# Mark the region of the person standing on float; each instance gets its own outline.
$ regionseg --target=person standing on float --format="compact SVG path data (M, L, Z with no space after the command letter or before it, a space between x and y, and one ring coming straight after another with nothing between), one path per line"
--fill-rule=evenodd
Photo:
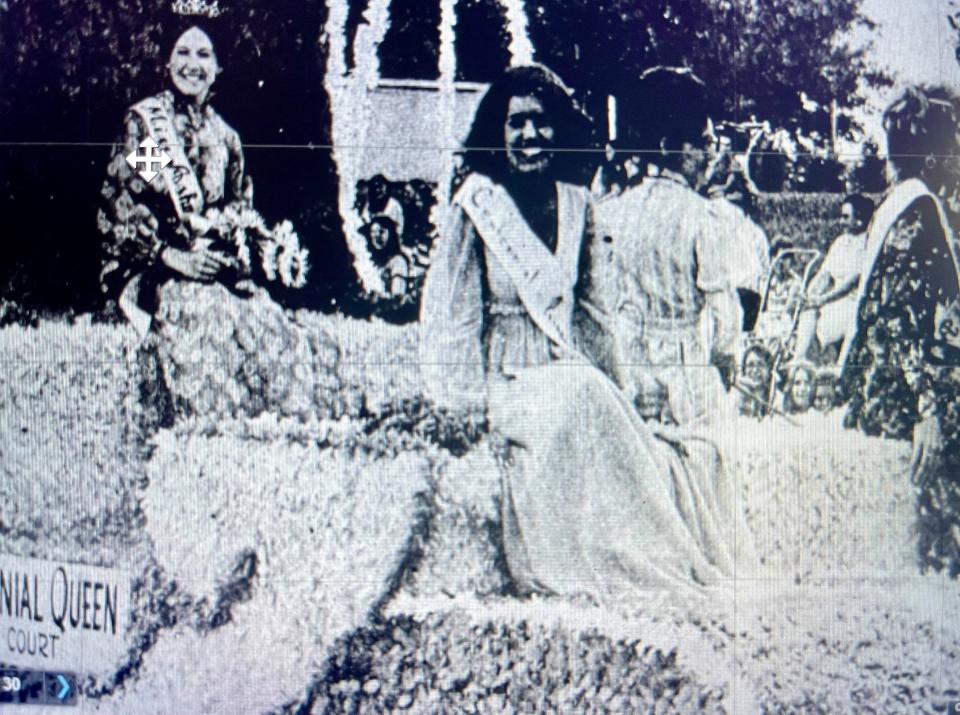
M693 188L706 165L710 114L703 82L687 70L655 67L624 91L618 105L617 160L627 180L622 188L595 201L596 233L610 244L616 268L609 276L612 315L617 323L617 363L623 366L622 383L634 386L638 400L653 389L644 383L652 378L666 395L670 419L681 425L700 424L720 417L730 406L718 363L732 373L742 327L742 312L737 288L756 290L767 265L767 236L735 206L722 199L708 200Z

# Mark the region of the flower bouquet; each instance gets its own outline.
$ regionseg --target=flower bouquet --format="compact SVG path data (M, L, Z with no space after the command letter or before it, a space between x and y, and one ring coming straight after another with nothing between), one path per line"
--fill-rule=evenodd
M301 247L299 239L290 221L285 220L277 224L271 229L261 215L253 208L243 204L232 204L223 209L212 208L207 210L202 217L193 216L189 223L195 233L210 242L210 249L222 251L236 260L234 269L236 281L253 278L258 283L279 283L288 288L301 288L305 285L309 267L307 250Z

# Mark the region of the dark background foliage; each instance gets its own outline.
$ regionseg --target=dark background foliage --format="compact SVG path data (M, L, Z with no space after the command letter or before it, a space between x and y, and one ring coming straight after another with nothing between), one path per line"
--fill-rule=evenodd
M134 102L164 88L167 49L159 47L165 24L177 20L163 0L9 0L0 4L0 69L4 91L0 96L0 213L4 218L6 253L0 264L0 297L15 298L21 309L7 319L94 308L98 301L97 280L100 258L95 212L111 144L120 137L125 110ZM350 288L354 279L335 210L336 172L329 150L329 111L323 81L325 47L320 40L326 9L323 2L302 2L292 12L288 4L266 0L231 0L223 20L229 45L215 47L224 72L217 81L213 105L238 132L246 145L247 168L254 180L256 206L270 222L290 217L311 254L311 283L306 290L281 296L290 302L325 307ZM255 145L280 145L284 148L259 148Z
M703 78L726 120L746 120L752 114L777 126L800 126L806 129L821 129L822 116L802 111L800 91L824 107L836 100L842 109L864 104L858 85L860 78L873 85L889 85L890 79L867 64L866 48L854 48L840 40L848 30L861 26L872 30L873 24L860 10L861 0L821 0L813 3L794 0L702 0L694 3L687 0L610 0L601 4L590 0L529 0L526 4L537 59L559 72L564 79L585 93L595 114L605 94L627 91L643 70L654 65L688 66Z

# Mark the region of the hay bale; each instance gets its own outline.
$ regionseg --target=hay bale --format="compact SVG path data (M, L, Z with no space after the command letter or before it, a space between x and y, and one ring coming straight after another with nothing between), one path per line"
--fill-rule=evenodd
M311 333L324 332L334 337L341 354L337 370L348 403L360 402L370 414L378 414L391 407L419 396L422 391L419 357L419 325L415 323L397 326L380 320L359 320L336 315L331 316L309 311L300 311L295 314L295 321Z
M802 422L799 428L776 418L760 423L742 417L718 434L729 477L739 480L747 521L769 576L791 579L842 577L914 576L918 573L915 540L911 535L916 500L908 475L910 443L871 437L841 427L842 410L825 415L812 412L793 418Z
M458 458L443 452L433 471L430 510L418 528L418 552L402 584L407 595L418 598L445 595L469 594L479 596L504 593L509 583L503 556L500 514L500 472L488 442L484 441Z

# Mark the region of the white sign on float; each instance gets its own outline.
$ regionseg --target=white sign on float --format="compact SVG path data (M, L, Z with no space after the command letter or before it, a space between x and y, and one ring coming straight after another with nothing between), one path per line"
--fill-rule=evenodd
M117 570L59 562L0 555L0 663L26 668L87 672L102 672L114 667L127 650L125 635L129 623L130 577Z

